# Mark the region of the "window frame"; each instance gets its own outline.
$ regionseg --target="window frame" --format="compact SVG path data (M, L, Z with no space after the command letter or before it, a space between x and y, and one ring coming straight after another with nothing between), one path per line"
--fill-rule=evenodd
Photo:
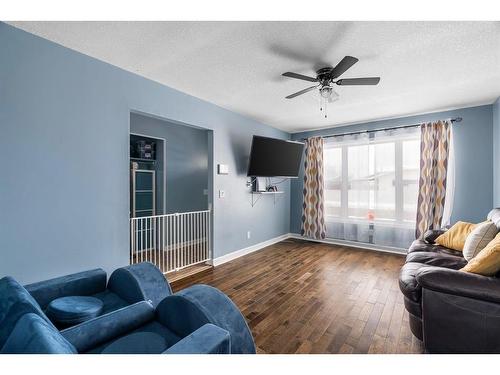
M405 134L389 135L380 139L373 137L361 140L351 140L341 141L337 144L333 142L324 142L324 149L341 148L341 154L340 211L340 215L335 215L327 214L325 209L325 222L361 223L375 223L379 225L394 227L403 227L405 228L414 227L416 219L411 221L404 219L404 190L405 184L404 180L403 157L404 153L403 148L404 141L420 140L420 133L409 133ZM381 218L369 219L356 218L348 216L349 180L348 176L349 170L348 153L349 147L365 144L370 145L380 144L383 143L394 143L394 196L395 212L394 219ZM327 189L327 173L325 170L324 188L325 192L333 189ZM325 150L323 156L326 164L328 163ZM416 201L419 198L415 197ZM418 185L418 178L416 182ZM325 201L325 208L327 206Z

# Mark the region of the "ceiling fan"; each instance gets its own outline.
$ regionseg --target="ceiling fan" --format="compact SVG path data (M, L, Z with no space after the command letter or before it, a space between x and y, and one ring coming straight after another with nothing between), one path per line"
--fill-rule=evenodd
M348 78L335 80L339 77L355 64L355 63L359 61L357 58L350 56L346 56L334 67L325 67L316 71L316 77L311 77L296 73L290 72L283 73L282 76L313 82L319 83L287 96L286 99L291 99L315 89L319 88L320 97L330 102L337 100L340 96L333 90L333 84L341 86L364 85L376 85L380 82L380 77Z

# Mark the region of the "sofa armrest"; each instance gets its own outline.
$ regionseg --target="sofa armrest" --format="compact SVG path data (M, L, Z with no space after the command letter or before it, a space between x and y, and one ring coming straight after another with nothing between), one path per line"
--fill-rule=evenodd
M39 304L42 309L45 309L51 301L57 298L67 296L79 296L92 295L106 290L106 280L107 276L105 271L101 269L95 269L87 271L72 274L47 280L27 285L25 285L26 290L32 295Z
M75 347L79 353L87 351L103 343L123 334L133 330L154 319L155 315L153 306L149 302L141 301L136 303L108 313L98 317L91 319L80 324L61 331L62 336Z
M437 267L423 267L416 276L417 283L424 288L439 292L481 300L496 303L500 303L500 278L483 276L462 271Z
M163 354L230 354L230 337L229 332L212 324L206 324L201 327L166 350Z
M447 231L447 229L432 229L426 231L423 236L423 239L426 243L433 244L435 243L435 241L439 236Z

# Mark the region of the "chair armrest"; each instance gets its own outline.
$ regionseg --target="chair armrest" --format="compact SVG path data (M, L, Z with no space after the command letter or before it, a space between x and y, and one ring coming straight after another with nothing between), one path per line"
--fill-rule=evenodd
M51 301L57 298L67 296L81 296L92 295L106 290L106 280L107 276L105 271L101 269L95 269L87 271L72 274L47 280L31 284L25 286L26 290L32 295L39 304L42 309L45 309Z
M428 230L424 233L423 238L423 239L426 243L433 244L435 243L435 241L439 236L447 231L447 229L431 229L433 230Z
M16 323L12 332L5 343L0 349L0 354L73 354L77 353L75 348L60 335L56 328L51 325L41 317L34 313L26 313Z
M231 336L231 353L236 354L255 354L256 350L252 334L247 324L245 319L236 305L223 293L219 290L207 285L195 285L182 290L171 296L166 297L158 306L156 310L157 320L181 337L186 336L207 323L211 323L228 331Z
M80 324L61 331L62 336L75 347L79 353L87 351L103 343L123 334L133 330L154 319L155 314L153 306L144 300L136 303L108 313L98 317L91 319Z
M497 303L500 303L500 278L483 276L462 271L437 267L423 267L419 272L416 277L418 284L424 288L439 292Z
M111 275L108 284L108 288L130 304L140 301L149 301L155 307L166 297L172 294L171 288L163 273L156 266L149 262L142 262L117 269Z
M206 324L201 327L166 350L163 354L230 354L230 337L229 332L212 324Z

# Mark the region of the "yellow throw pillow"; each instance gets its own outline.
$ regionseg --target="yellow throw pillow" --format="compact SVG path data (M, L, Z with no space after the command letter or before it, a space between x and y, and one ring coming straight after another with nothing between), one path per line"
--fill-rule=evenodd
M445 247L459 251L462 251L467 237L472 231L476 225L476 224L466 222L458 221L451 228L441 235L434 242Z
M500 233L495 236L495 237L492 241L473 258L469 262L466 266L460 270L463 271L482 275L487 276L492 276L500 271Z

